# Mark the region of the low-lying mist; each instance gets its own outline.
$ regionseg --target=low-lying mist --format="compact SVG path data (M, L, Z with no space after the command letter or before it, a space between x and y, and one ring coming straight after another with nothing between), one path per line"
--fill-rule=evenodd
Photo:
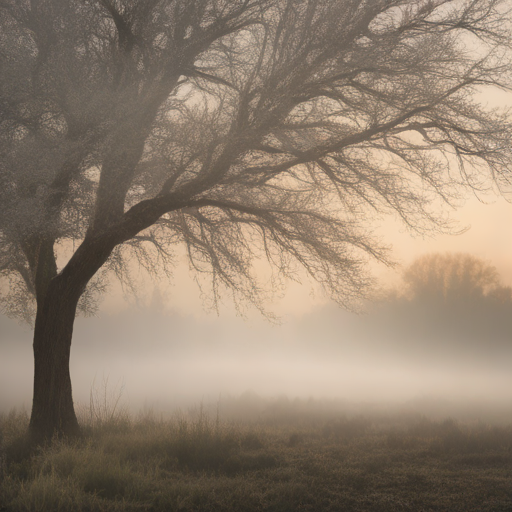
M282 324L276 326L262 320L245 321L235 317L197 317L132 308L115 315L77 320L72 348L71 371L75 403L88 404L92 389L104 393L111 399L121 398L122 404L135 412L143 408L164 412L201 404L214 404L250 395L267 401L254 410L261 412L270 404L280 400L312 400L343 404L408 404L426 414L442 416L468 415L469 405L473 406L472 419L489 419L492 415L512 422L512 342L506 335L508 324L496 329L487 337L456 325L434 325L414 319L412 309L407 312L408 321L397 307L387 304L362 315L349 314L332 305L321 306L305 315L285 318ZM30 409L33 369L30 330L2 317L2 357L0 361L0 410L4 411L14 406ZM506 418L499 412L508 408L510 418Z

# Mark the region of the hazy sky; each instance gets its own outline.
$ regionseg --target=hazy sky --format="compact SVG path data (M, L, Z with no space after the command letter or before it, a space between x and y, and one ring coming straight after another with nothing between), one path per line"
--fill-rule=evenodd
M459 221L460 227L468 227L467 231L459 235L437 235L431 238L425 238L413 237L397 224L390 221L386 228L386 237L393 245L393 251L397 259L407 264L420 255L430 252L465 252L470 253L491 263L497 268L504 282L512 286L512 204L508 202L502 197L487 197L488 204L473 198L468 199L465 205L453 213L453 218Z
M457 235L436 235L429 237L413 236L398 222L389 217L384 220L381 227L376 231L384 243L392 246L392 256L399 265L408 265L415 258L430 252L460 252L469 253L485 260L497 268L505 285L512 285L512 205L502 197L488 196L485 203L475 198L469 198L464 205L452 213L452 218L458 222L458 228L468 228L464 233ZM157 284L164 295L168 307L181 313L202 316L206 313L191 271L190 273L184 259L175 271L172 281L163 280ZM314 307L329 301L318 287L305 279L302 285L290 281L283 297L275 297L273 305L269 305L269 309L280 315L297 315L310 311ZM371 270L383 285L394 285L400 280L401 266L391 269L376 263ZM118 293L114 292L104 300L104 310L114 312L124 307ZM149 283L146 292L150 294L154 284ZM227 310L232 309L228 298L225 305Z

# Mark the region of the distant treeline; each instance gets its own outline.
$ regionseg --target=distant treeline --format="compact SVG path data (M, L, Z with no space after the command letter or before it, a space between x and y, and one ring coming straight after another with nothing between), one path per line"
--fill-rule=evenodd
M369 313L358 322L364 324L362 339L376 339L388 349L396 348L402 353L411 353L436 357L449 355L461 358L477 356L486 359L494 359L504 353L512 352L512 288L503 285L496 269L482 260L467 254L431 254L419 258L404 270L401 286L385 292L382 298L373 305Z

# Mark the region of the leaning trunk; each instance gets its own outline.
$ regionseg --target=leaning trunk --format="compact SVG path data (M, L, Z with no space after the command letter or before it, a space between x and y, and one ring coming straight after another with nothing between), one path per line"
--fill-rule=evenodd
M33 405L29 428L33 440L39 443L50 439L54 436L73 436L78 435L80 431L73 405L71 381L69 369L71 342L76 309L80 294L79 290L74 290L62 280L60 276L56 276L51 282L43 301L39 303L35 326L33 346L34 356L34 382Z

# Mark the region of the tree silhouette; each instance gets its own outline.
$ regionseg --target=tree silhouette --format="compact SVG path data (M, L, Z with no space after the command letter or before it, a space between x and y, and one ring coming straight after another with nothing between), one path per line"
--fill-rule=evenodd
M263 287L252 270L251 261L265 257L274 269L274 277L294 277L297 266L301 266L344 306L362 297L369 282L364 266L368 257L386 260L386 253L365 229L375 215L395 212L412 230L444 229L443 218L436 214L436 199L452 203L467 186L478 191L495 186L504 192L510 188L512 163L511 125L506 114L477 103L482 87L510 88L510 15L498 0L138 0L0 0L0 270L5 281L4 306L8 314L29 316L35 310L34 352L35 364L34 393L30 430L36 440L79 431L73 406L68 362L76 310L90 311L96 294L105 287L110 269L123 279L126 262L136 258L152 273L172 266L172 246L185 245L192 270L211 276L213 301L224 287L231 290L237 303L244 298L262 308Z
M407 293L412 300L429 301L434 301L444 306L448 303L469 301L482 299L492 291L497 290L500 282L496 268L482 260L469 254L459 253L450 253L438 254L429 254L418 258L404 270L403 278Z
M503 285L495 267L481 259L466 253L435 253L422 256L413 261L403 272L403 288L396 291L384 307L384 311L388 326L391 330L400 331L397 336L402 344L417 344L418 348L436 353L436 349L443 347L456 353L476 354L493 357L495 352L499 354L509 353L512 348L510 334L512 330L512 288Z

